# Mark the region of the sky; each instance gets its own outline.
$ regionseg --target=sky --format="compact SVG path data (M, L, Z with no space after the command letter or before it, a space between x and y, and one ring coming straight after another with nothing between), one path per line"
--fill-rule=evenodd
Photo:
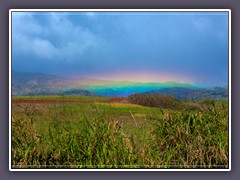
M82 77L120 81L125 80L143 82L161 82L172 81L195 84L201 86L222 86L228 84L228 12L12 12L12 70L22 72L38 72L69 77Z

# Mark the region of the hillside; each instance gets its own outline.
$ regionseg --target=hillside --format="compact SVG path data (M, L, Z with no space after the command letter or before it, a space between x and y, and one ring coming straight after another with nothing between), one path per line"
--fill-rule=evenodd
M208 89L192 88L193 89L180 87L168 88L164 88L162 89L145 92L144 94L166 95L173 97L179 100L186 101L198 101L206 98L219 99L227 99L228 97L228 87L226 86L222 87L216 87Z
M12 96L21 95L74 95L82 95L87 96L92 95L96 95L95 93L90 91L86 89L86 87L92 84L100 83L106 83L106 81L101 81L93 79L81 78L75 79L77 78L69 78L52 75L40 73L33 73L17 72L13 71L12 74Z
M128 101L131 103L145 106L154 107L169 109L179 109L183 107L183 103L172 97L164 95L160 95L146 94L135 94L128 97Z

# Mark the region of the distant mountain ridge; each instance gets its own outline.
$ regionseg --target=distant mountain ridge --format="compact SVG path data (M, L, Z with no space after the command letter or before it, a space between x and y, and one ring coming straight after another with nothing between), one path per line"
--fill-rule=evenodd
M139 82L123 81L112 81L93 79L83 77L79 78L70 78L40 73L30 73L12 71L12 96L31 95L73 95L94 96L117 97L127 97L130 95L138 93L155 94L163 94L168 95L180 100L184 100L189 99L193 96L199 96L203 94L207 95L221 92L225 96L229 96L222 89L218 89L218 91L208 89L208 90L199 88L194 86L190 84L186 84L173 82L167 82L161 83L155 82L143 83Z
M179 87L169 88L165 88L158 90L149 91L142 94L148 94L163 95L167 95L175 98L179 100L192 101L198 101L207 98L217 99L221 100L223 99L227 99L229 94L228 91L228 87L226 86L222 87L217 87L206 89L208 88L194 89Z

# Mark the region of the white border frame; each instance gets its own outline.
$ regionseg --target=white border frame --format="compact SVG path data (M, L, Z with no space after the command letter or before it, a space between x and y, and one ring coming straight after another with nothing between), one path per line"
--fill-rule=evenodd
M231 171L231 10L229 9L10 9L9 12L9 171ZM109 12L126 12L124 11L131 12L150 12L154 11L163 12L170 12L168 11L177 12L228 12L228 38L228 63L229 61L228 68L228 72L229 104L229 157L229 169L59 169L16 169L12 168L11 159L11 138L12 140L11 133L12 108L12 89L11 85L12 59L11 54L12 56L12 50L11 48L12 44L12 40L11 38L12 34L11 30L12 26L12 12L22 12L20 11L29 12L53 12L51 11L60 12L87 12L91 11L100 12L104 11Z

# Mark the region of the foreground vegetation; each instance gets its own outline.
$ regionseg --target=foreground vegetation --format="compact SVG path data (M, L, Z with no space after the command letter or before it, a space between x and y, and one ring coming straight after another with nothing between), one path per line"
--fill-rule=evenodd
M79 102L65 104L61 103L45 104L12 104L12 162L13 168L228 168L228 106L227 101L206 100L195 104L202 109L197 109L187 110L152 107L148 107L134 104L110 102L109 98L81 97L74 97L87 103L77 103ZM49 97L14 97L13 100L36 99L59 99L61 100L72 99L73 97Z

